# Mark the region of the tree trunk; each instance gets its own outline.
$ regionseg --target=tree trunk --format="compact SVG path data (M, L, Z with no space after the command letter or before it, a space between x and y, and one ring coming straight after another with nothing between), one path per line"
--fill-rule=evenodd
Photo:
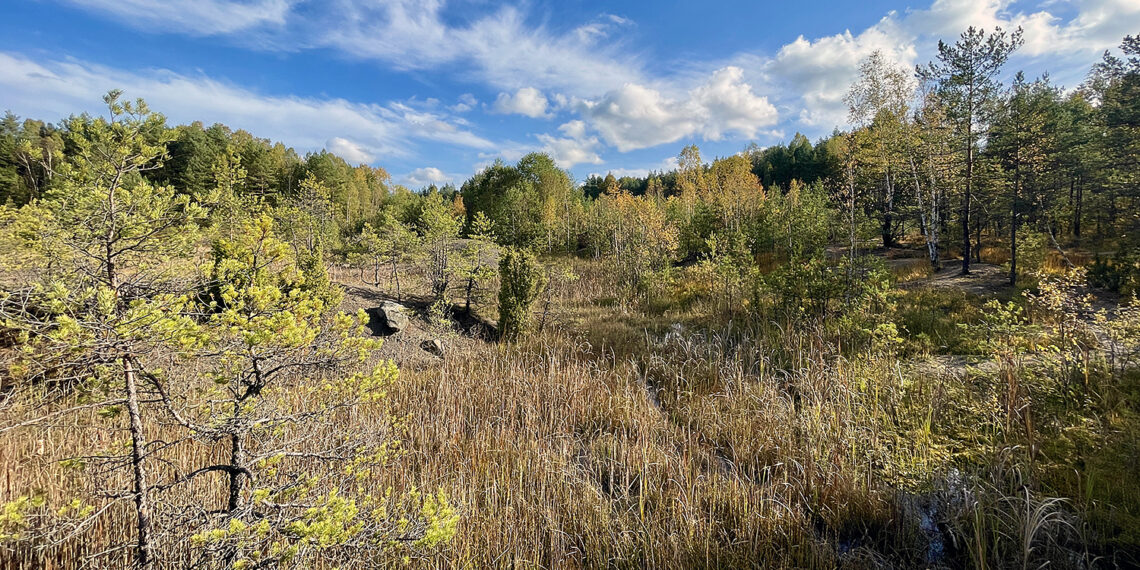
M922 187L915 162L912 155L910 162L920 216L920 228L927 248L928 258L934 271L941 270L938 254L937 198L934 194L932 185L931 214L928 218Z
M229 489L227 505L227 512L231 516L243 506L242 493L246 481L245 468L245 451L241 436L237 434L231 434L231 451L229 477Z
M231 452L228 475L229 481L228 497L226 511L226 515L231 519L235 518L244 505L242 494L248 478L245 465L246 455L241 435L237 433L230 434ZM238 544L227 545L223 551L222 556L224 567L232 567L235 561L241 554L242 546ZM239 413L241 404L235 402L234 409L235 417Z
M893 210L894 204L894 187L891 178L890 168L888 167L885 174L885 188L886 194L884 202L881 235L884 248L892 248L895 244L893 228L894 222Z
M150 508L147 494L149 490L143 455L146 442L143 432L135 370L129 357L123 357L123 363L129 421L129 429L131 436L131 462L132 466L137 535L136 552L136 562L139 568L149 568L153 559L150 544L151 531Z
M397 302L402 301L402 297L400 283L396 258L393 256L391 259L392 272L395 282L397 297Z
M1017 243L1018 217L1019 177L1019 166L1015 167L1013 190L1011 198L1010 241L1010 263L1009 282L1011 286L1016 285L1017 275Z
M1075 187L1075 206L1072 224L1073 228L1072 234L1078 241L1081 236L1081 223L1083 212L1083 185L1077 185L1075 179L1070 182L1071 188Z
M469 277L465 293L465 308L464 310L465 314L470 315L471 309L471 299L475 283L474 277Z
M973 249L974 259L974 263L981 263L981 238L983 226L983 220L977 219L974 226L975 237Z
M970 235L970 229L972 190L973 158L972 129L972 115L967 128L967 147L965 191L961 210L962 226L962 262L961 275L970 275L971 240Z

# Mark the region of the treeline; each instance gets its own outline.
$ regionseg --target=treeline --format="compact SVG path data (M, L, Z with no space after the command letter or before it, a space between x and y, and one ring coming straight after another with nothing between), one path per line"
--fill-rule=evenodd
M817 256L828 241L851 249L921 245L935 270L947 259L960 259L963 273L991 249L1008 252L1010 280L1033 269L1042 249L1084 248L1103 255L1092 274L1117 289L1134 287L1138 187L1136 176L1140 145L1140 38L1124 38L1121 57L1107 53L1078 88L1065 91L1046 76L1030 80L1020 73L1003 85L1007 59L1021 44L1021 33L969 29L953 44L940 43L937 59L915 70L902 69L877 52L866 60L846 98L853 128L813 143L798 133L789 144L762 148L752 145L739 154L705 163L695 145L682 150L676 170L636 177L592 176L579 185L547 156L534 152L513 165L499 161L456 187L430 187L414 193L393 184L384 169L351 165L327 151L300 156L292 148L219 125L156 126L145 138L166 145L165 159L143 173L148 179L198 199L223 186L233 195L284 207L327 195L329 206L317 208L320 249L356 261L393 257L376 251L417 249L433 258L441 298L458 270L443 253L449 240L478 234L500 245L613 257L632 287L679 263L693 263L733 251L735 256L788 258L790 250ZM55 183L57 167L75 152L75 138L93 118L77 116L55 125L7 115L0 130L0 200L17 206L40 198ZM825 220L820 235L805 232L789 219ZM805 216L788 216L789 206Z
M336 206L335 216L342 225L351 226L373 217L393 191L390 175L383 169L363 165L353 166L334 154L323 151L302 156L282 143L256 137L243 130L233 130L220 123L207 127L200 122L168 128L163 120L142 135L148 143L165 146L164 157L144 173L152 183L172 186L179 192L195 197L204 196L218 185L220 171L239 166L244 176L233 183L233 191L240 195L261 197L274 205L299 195L304 180L311 178L327 187ZM88 115L73 116L57 124L31 119L22 120L8 111L0 124L0 202L18 206L40 198L57 182L58 167L78 151L76 140L97 119Z
M846 96L853 130L835 133L813 144L800 133L789 143L761 149L753 144L742 152L754 178L736 178L737 189L750 188L757 182L768 191L789 189L793 181L825 187L831 207L846 221L852 242L874 238L881 247L897 247L908 237L919 236L935 269L947 258L961 258L963 272L981 260L987 246L1008 250L1010 279L1016 281L1018 260L1034 252L1017 253L1019 243L1056 248L1085 246L1116 258L1100 260L1098 268L1112 286L1130 278L1116 274L1133 266L1137 220L1137 170L1140 146L1140 37L1128 36L1121 45L1122 58L1107 52L1082 85L1069 90L1054 84L1047 74L1031 80L1018 71L1007 85L1001 82L1009 56L1021 45L1021 33L987 32L971 28L953 44L940 43L937 59L913 71L904 69L877 52L862 63L859 78ZM640 177L590 176L582 188L591 197L621 192L650 197L681 197L693 176L693 158L677 170ZM701 174L714 177L731 157L700 166Z

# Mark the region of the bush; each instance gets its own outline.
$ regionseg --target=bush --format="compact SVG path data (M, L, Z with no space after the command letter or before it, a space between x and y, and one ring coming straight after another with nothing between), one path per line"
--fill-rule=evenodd
M1018 244L1017 249L1017 267L1019 274L1030 275L1037 273L1045 266L1046 254L1048 247L1046 234L1025 226L1021 226L1017 233Z
M507 250L500 261L501 286L499 296L500 314L499 325L501 338L505 340L516 340L524 334L529 327L531 307L544 287L546 278L542 267L532 253L518 250Z
M1115 254L1111 260L1106 260L1098 255L1090 265L1087 276L1089 285L1096 288L1105 289L1127 296L1140 290L1140 264L1134 254L1122 252Z

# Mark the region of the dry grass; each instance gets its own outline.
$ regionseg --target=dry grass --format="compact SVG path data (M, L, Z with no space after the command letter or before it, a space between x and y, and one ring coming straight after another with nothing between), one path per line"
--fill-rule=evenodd
M903 259L893 259L888 262L888 266L895 281L899 283L903 283L931 277L934 273L930 261L925 258L905 258Z
M363 491L443 488L463 515L455 539L441 550L417 555L408 563L420 567L657 568L793 567L807 568L965 565L1008 555L1006 563L1041 562L1075 547L1059 545L1062 503L1037 499L1014 502L977 493L972 507L951 498L944 481L952 466L983 465L1012 445L991 405L1001 386L976 374L914 369L892 358L842 354L808 330L773 333L773 327L699 332L704 317L690 309L649 316L621 307L602 265L584 260L562 260L578 278L554 280L548 330L514 346L500 346L423 324L390 338L380 355L404 362L400 380L389 393L390 412L409 418L400 436L406 453L368 480ZM0 433L4 501L39 490L53 503L90 491L87 475L62 468L57 460L107 446L124 435L110 423L88 414L69 417L66 424ZM7 555L8 568L71 568L79 556L130 539L131 514L126 506L111 509L80 536L60 549ZM222 450L189 442L163 452L172 467L200 464ZM172 504L220 504L221 486L207 481L164 498ZM451 347L445 360L422 358L401 336L444 336ZM380 409L345 418L329 430L384 429ZM185 544L167 543L159 551L168 567L182 567L189 558ZM97 560L100 567L123 566L126 552ZM965 544L972 538L991 549L977 555ZM5 419L32 413L32 409L9 407ZM350 295L346 303L363 306L372 300ZM478 313L493 316L492 304L483 304ZM946 551L932 556L936 537ZM151 424L157 438L166 428ZM974 517L990 526L964 523Z

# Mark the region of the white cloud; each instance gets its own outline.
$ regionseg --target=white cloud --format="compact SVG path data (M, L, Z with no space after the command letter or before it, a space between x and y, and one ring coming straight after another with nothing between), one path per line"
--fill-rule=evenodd
M469 93L464 93L458 97L458 100L456 104L447 108L452 111L458 113L463 113L469 111L478 105L478 99L473 95Z
M409 186L426 186L432 184L441 185L453 182L455 177L447 174L438 168L434 167L423 167L414 170L404 177Z
M360 58L380 60L398 69L428 69L446 65L460 65L457 73L505 90L513 90L528 87L582 94L596 93L612 87L619 78L634 79L642 77L635 58L618 53L619 42L601 41L608 34L572 31L560 35L542 26L534 27L517 7L505 6L456 26L444 21L442 0L394 0L380 3L360 0L337 0L328 7L328 13L338 16L335 25L318 17L305 25L307 47L331 47ZM606 26L619 25L613 19L605 18Z
M586 137L586 126L584 122L580 120L575 120L566 123L560 126L559 130L569 137L577 139L581 139Z
M778 113L766 97L756 95L749 84L743 81L743 70L732 65L713 72L706 82L694 88L683 98L670 98L657 89L634 83L628 83L618 89L609 92L599 99L580 102L579 110L606 141L623 152L673 142L687 136L699 135L708 140L720 140L727 133L731 132L744 137L754 137L764 128L776 123Z
M941 36L948 40L956 37L969 26L990 29L1003 23L1000 15L1012 4L1012 0L935 0L928 9L908 10L904 19L904 25L911 33L937 37ZM891 20L896 19L892 13Z
M480 170L491 164L495 159L501 159L507 162L512 163L517 161L527 154L536 150L535 146L531 144L523 144L509 141L500 144L496 150L489 152L482 152L477 155L480 160L475 166L475 170Z
M328 47L357 58L378 60L397 70L424 70L446 65L455 66L455 73L507 91L531 86L585 95L615 87L620 80L641 79L641 69L635 57L620 53L621 42L610 37L614 29L632 24L626 18L604 14L578 28L564 32L553 31L543 25L534 26L528 15L515 6L500 6L482 15L470 16L479 9L466 4L452 9L464 12L461 25L444 16L445 0L330 0L318 3L299 0L246 0L235 2L216 0L60 0L144 30L171 31L195 36L233 34L235 40L264 49L287 51Z
M1062 35L1071 46L1085 51L1098 52L1119 45L1124 36L1140 32L1140 3L1133 0L1085 0L1078 3L1081 7L1079 15L1066 25Z
M829 128L845 124L847 111L842 99L852 82L857 78L859 62L875 51L881 51L889 58L908 67L912 66L917 55L913 45L913 38L900 32L894 20L889 17L856 36L849 31L811 41L801 36L794 41L783 46L765 68L765 72L782 91L799 94L800 100L792 103L799 111L799 121L806 125Z
M1094 54L1118 45L1124 36L1136 32L1140 25L1140 3L1133 0L1065 0L1077 14L1066 22L1047 9L1056 3L1046 2L1037 6L1035 11L1022 11L1013 9L1018 5L1014 0L935 0L929 9L909 11L898 23L905 33L953 41L969 26L990 30L996 27L1011 31L1019 27L1023 28L1025 43L1020 52L1028 56Z
M326 149L349 162L355 164L364 164L372 162L374 156L357 143L341 137L335 137L326 142Z
M614 168L603 173L601 172L591 172L587 177L600 177L604 178L607 175L612 174L615 178L619 179L624 177L643 178L647 177L650 171L649 169L639 168Z
M518 114L533 118L541 118L548 117L547 110L548 100L539 90L532 87L525 87L517 90L514 95L507 93L500 93L497 98L492 108L493 112L504 114Z
M933 59L938 39L953 43L969 25L990 31L997 26L1009 31L1022 27L1025 43L1008 67L1014 71L1028 58L1047 58L1055 73L1072 67L1082 74L1089 64L1088 57L1118 44L1123 36L1140 28L1140 3L1133 0L1065 0L1077 14L1065 21L1048 11L1049 2L1030 11L1017 11L1015 0L935 0L928 8L889 13L877 23L857 34L847 32L812 40L802 37L782 47L774 57L751 54L739 55L733 63L755 71L780 99L779 106L798 116L799 124L822 131L846 124L846 107L841 99L856 78L859 61L878 49L897 63L907 67ZM1079 80L1079 75L1066 78Z
M814 38L800 37L772 53L741 53L721 61L655 61L651 66L616 33L634 22L608 13L560 27L531 12L532 3L510 6L426 0L331 0L321 3L292 0L60 0L146 30L173 31L197 36L225 34L263 49L287 51L324 48L400 70L429 70L477 84L500 96L484 108L538 118L564 112L579 114L582 132L536 135L540 146L564 164L599 163L608 145L624 152L695 137L713 140L769 134L779 115L785 122L821 133L847 122L842 97L856 75L859 60L880 49L904 66L932 59L937 38L952 42L967 26L1024 28L1026 43L1009 67L1014 71L1028 58L1050 65L1055 78L1074 82L1100 50L1116 46L1124 35L1140 30L1140 1L1128 0L924 0L925 7L890 13L869 28ZM409 140L428 140L480 149L479 157L517 154L537 146L517 144L503 150L476 134L458 114L473 110L480 102L467 93L451 105L424 106L412 103L364 104L340 100L260 96L223 83L160 72L133 75L118 73L126 79L99 85L152 88L156 95L145 94L161 109L187 110L179 118L221 120L313 149L340 137L369 154L408 153ZM74 100L99 94L88 77L76 85L49 77L50 99L73 93L67 105L50 107L52 112L75 109ZM34 95L48 88L27 82L9 89L6 98L24 97L28 106L48 107ZM91 65L72 62L47 63L47 72L66 75L68 64L90 71ZM31 62L8 62L0 73L12 77ZM277 104L313 120L284 120ZM234 99L234 110L210 99L215 92ZM330 108L329 125L315 113ZM194 84L186 94L173 92L182 84Z
M202 121L207 124L218 122L306 150L337 147L354 155L350 160L382 156L408 157L415 140L428 140L480 149L494 148L492 143L458 126L444 116L415 110L400 102L386 105L357 103L341 99L324 99L264 95L206 77L189 77L167 71L135 73L75 60L34 62L21 55L0 52L0 91L5 94L4 106L22 115L46 119L84 111L102 114L101 96L112 88L122 88L128 98L144 97L153 109L164 114L174 122Z
M476 148L492 148L494 144L466 129L460 128L467 123L461 119L451 118L440 114L417 110L405 103L392 102L385 107L379 107L377 110L380 115L396 123L403 125L407 132L415 137L467 147Z
M480 161L474 165L476 171L484 169L497 159L501 159L509 163L514 163L527 154L533 152L542 152L548 154L560 168L571 168L580 164L601 164L603 161L600 154L603 150L603 145L597 136L589 133L586 123L581 120L573 120L559 126L560 135L546 133L534 135L539 144L509 142L501 143L494 152L483 152L478 155Z
M610 36L615 28L631 26L633 22L626 18L611 14L603 14L591 22L583 25L575 29L574 33L582 43L589 43L602 40Z
M692 93L692 103L702 111L699 115L703 121L701 132L706 139L720 140L725 132L734 132L749 138L755 137L760 128L775 124L777 117L777 109L764 97L755 96L749 84L744 82L742 68L729 66L716 71L707 83L696 88Z
M284 24L295 0L249 0L236 2L215 0L65 0L81 7L125 21L136 27L149 31L177 31L193 35L207 36L228 34L269 24L279 26Z
M675 141L696 130L697 125L692 116L686 113L683 103L667 99L657 90L633 83L628 83L620 88L607 93L599 100L582 102L581 113L590 119L593 125L607 142L615 146L623 152Z
M610 169L604 172L592 172L587 176L598 176L603 177L607 174L612 174L617 178L627 177L641 178L645 178L652 172L663 173L678 169L678 162L676 156L671 156L663 159L657 163L648 167L640 168L618 168Z
M543 145L542 151L550 155L560 168L570 168L581 163L598 164L603 162L599 154L600 143L597 137L587 136L585 123L579 119L560 125L559 130L566 136L558 137L547 134L543 134L536 136Z

